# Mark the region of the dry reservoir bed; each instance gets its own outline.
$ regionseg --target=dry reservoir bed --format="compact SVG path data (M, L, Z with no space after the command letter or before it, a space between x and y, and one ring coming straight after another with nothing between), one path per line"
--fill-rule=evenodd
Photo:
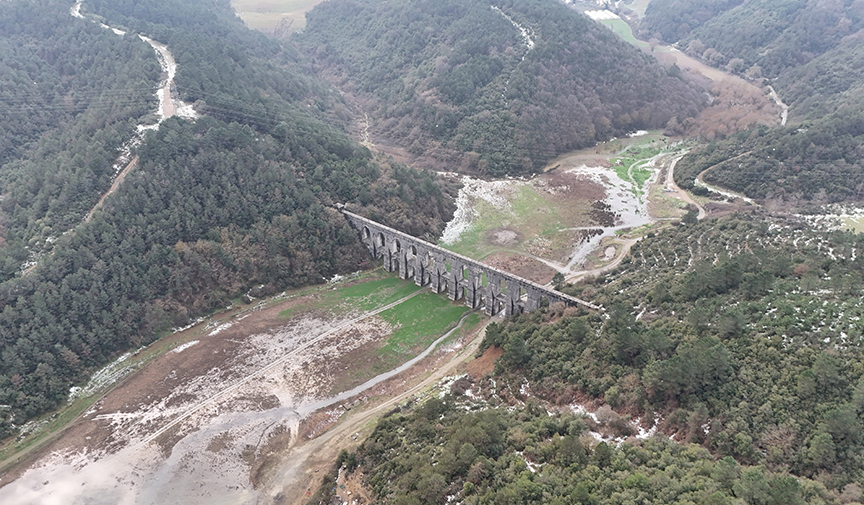
M283 302L203 329L204 324L190 330L185 343L157 358L105 396L52 444L35 464L22 473L4 475L0 501L5 504L28 503L256 503L253 474L260 469L261 449L280 438L290 445L296 437L304 407L365 380L379 367L374 362L393 363L393 337L402 335L397 351L409 359L414 351L428 345L428 339L414 331L417 342L406 341L400 327L409 325L385 309L399 300L406 310L415 309L434 316L430 321L412 321L410 325L430 329L433 340L465 312L463 308L452 305L392 277L362 282L348 289L367 297L354 298L351 304L365 310L345 312L346 306L338 303L339 290L329 290ZM349 356L363 357L363 366L353 367Z

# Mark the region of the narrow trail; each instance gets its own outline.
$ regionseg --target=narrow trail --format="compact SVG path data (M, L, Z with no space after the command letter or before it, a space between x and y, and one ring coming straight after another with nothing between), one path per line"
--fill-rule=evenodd
M198 117L192 106L173 96L172 92L177 66L172 54L168 50L167 45L139 34L138 37L153 48L160 66L167 77L160 83L156 93L159 103L156 113L159 119L154 125L137 125L137 135L121 146L121 152L115 163L118 163L130 154L130 150L142 142L145 132L152 130L156 130L163 121L170 117L177 116L192 120ZM117 190L127 175L137 166L138 159L136 155L115 177L110 187L100 198L83 219L83 223L89 223L97 210L102 207L106 198ZM83 0L77 0L70 10L70 14L73 18L86 20L87 16L81 13ZM22 277L27 276L39 266L42 256L39 256L28 266L21 271ZM126 31L98 22L102 28L109 30L122 37L126 35ZM73 228L66 232L75 232ZM54 254L52 250L48 255Z
M345 329L363 320L378 314L396 306L418 295L425 290L421 289L405 297L373 311L367 312L336 327L332 328L302 344L288 352L280 358L261 368L249 374L245 377L223 388L210 396L191 406L183 413L138 443L133 447L138 448L147 445L203 408L254 379L286 362L299 352L306 349L337 332Z
M754 200L741 194L734 192L730 190L711 185L705 182L703 178L706 173L721 164L741 158L752 153L752 151L747 151L728 159L715 164L702 171L695 179L695 184L716 193L732 198L737 198L755 206L759 206Z
M705 209L699 204L685 191L676 184L674 180L674 169L677 164L687 153L686 152L673 158L667 171L665 185L665 189L676 193L678 198L697 207L698 211L697 219L700 220L704 219L706 215Z
M776 104L782 109L781 114L781 126L786 126L787 121L788 117L788 111L789 107L782 101L772 86L768 85L767 88L769 91L769 95Z
M84 220L85 223L89 222L97 210L101 208L106 198L118 189L118 188L128 174L130 172L136 167L139 159L136 155L117 176L112 183L112 184L108 191L102 195L102 196L96 204L88 213Z
M524 43L526 47L526 51L521 57L519 63L523 62L528 54L535 46L535 41L531 38L532 30L524 28L515 21L498 7L491 5L491 9L497 12L512 24L519 31ZM506 99L506 96L511 78L516 69L514 67L504 84L501 96L507 106L510 106Z

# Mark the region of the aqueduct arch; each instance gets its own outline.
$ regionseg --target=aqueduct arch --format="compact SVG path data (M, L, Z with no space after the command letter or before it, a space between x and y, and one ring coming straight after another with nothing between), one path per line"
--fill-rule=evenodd
M561 302L568 306L580 306L599 311L601 307L554 290L439 247L342 209L342 213L358 233L374 259L383 259L386 271L397 271L402 279L413 279L418 286L428 286L436 293L446 292L451 300L462 300L473 309L482 307L489 316L503 311L507 317L523 311L529 312L539 309L544 298L548 303Z

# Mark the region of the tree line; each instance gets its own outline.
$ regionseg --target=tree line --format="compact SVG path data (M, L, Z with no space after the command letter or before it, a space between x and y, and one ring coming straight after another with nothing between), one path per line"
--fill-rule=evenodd
M702 221L652 234L632 247L630 257L608 276L561 288L607 308L605 314L554 306L489 325L479 351L498 346L503 352L490 379L462 378L450 385L449 396L423 399L390 412L356 451L338 458L343 471L363 470L364 482L381 503L444 503L455 498L466 503L702 503L707 504L858 503L862 497L864 434L864 380L862 355L864 264L858 252L864 243L860 234L812 232L798 222L755 215L738 215L713 222ZM573 415L573 404L594 404L595 416ZM632 420L656 428L656 435L638 437Z

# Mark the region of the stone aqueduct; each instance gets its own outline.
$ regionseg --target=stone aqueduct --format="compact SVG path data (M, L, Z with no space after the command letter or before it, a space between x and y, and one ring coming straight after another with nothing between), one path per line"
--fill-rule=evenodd
M350 212L342 208L342 212L349 222L360 234L361 239L375 259L383 259L385 269L390 272L397 271L402 279L413 279L418 286L428 286L436 293L447 292L449 298L454 301L464 299L466 304L473 309L484 307L485 313L491 316L503 312L508 317L523 311L528 312L538 309L545 298L548 303L561 302L569 306L581 306L596 310L602 309L593 304L559 292L460 255Z

